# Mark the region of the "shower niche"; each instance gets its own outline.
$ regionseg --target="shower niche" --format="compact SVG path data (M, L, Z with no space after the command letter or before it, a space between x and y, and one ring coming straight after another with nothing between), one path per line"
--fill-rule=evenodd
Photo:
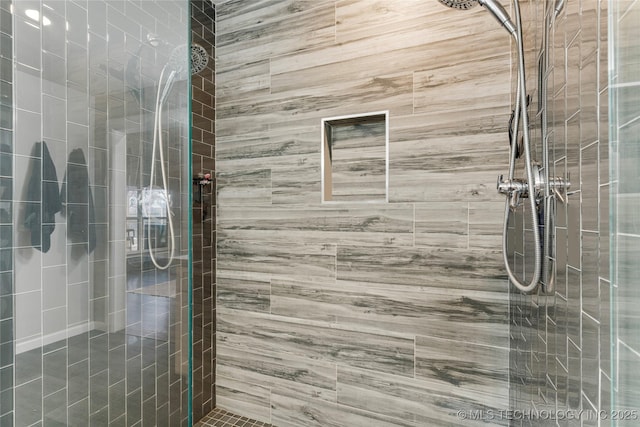
M322 202L388 202L388 162L389 152L388 148L389 136L388 128L389 120L389 111L383 111L355 115L351 115L327 118L322 119L321 126Z

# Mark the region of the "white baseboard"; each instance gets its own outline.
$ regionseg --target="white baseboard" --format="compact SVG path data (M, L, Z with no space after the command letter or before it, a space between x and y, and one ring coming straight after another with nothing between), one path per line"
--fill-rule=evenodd
M101 326L102 331L104 327L104 322L92 322L94 321L70 327L64 330L43 336L35 336L20 340L17 340L16 344L15 353L18 354L42 347L65 339L71 337L82 334Z

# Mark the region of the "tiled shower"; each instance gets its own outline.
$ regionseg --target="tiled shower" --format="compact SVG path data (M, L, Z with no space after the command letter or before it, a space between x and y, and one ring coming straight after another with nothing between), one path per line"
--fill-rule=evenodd
M216 405L227 410L276 425L434 425L459 422L451 408L505 408L508 404L508 360L509 350L508 287L499 249L502 199L494 190L495 179L505 166L508 149L504 138L510 103L510 57L508 36L479 9L465 15L466 27L450 26L460 15L437 4L426 8L422 2L391 2L315 1L291 3L220 2L216 7L216 98L217 254ZM321 119L388 111L388 187L380 202L354 200L323 202L321 187ZM476 41L472 55L466 36Z
M638 410L636 285L637 223L637 131L638 0L522 0L531 124L536 158L541 159L542 137L551 141L553 173L572 182L565 203L559 203L551 263L556 274L556 293L523 295L508 284L500 248L505 199L495 191L496 176L506 173L509 152L507 130L515 86L514 44L482 7L455 12L432 0L283 0L255 1L227 0L15 0L0 3L1 151L0 292L0 426L61 425L235 425L318 426L541 425L635 425L633 419L612 422L610 409ZM164 106L162 131L170 197L162 217L145 210L143 191L160 188L159 178L150 186L155 121L164 70L187 68L182 48L190 43L204 47L209 65L189 79L180 73ZM518 274L530 275L531 229L521 209L509 226L509 255ZM149 246L167 260L168 215L175 220L178 251L167 271L153 266L148 257ZM578 419L547 420L533 409L585 415ZM546 136L541 134L543 95L549 124ZM327 137L348 144L327 154ZM25 218L35 211L43 220L35 226ZM539 77L546 81L547 94L538 93ZM541 75L538 68L544 55L548 66ZM542 44L546 24L550 44Z

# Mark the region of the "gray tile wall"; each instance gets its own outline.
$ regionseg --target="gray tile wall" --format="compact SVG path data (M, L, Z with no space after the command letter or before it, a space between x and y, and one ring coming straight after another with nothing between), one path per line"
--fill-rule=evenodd
M609 243L608 95L607 70L607 0L569 1L550 27L548 86L548 131L554 175L567 178L572 182L567 204L559 204L555 227L556 241L555 247L556 291L554 295L525 296L512 289L510 315L510 408L515 409L584 410L586 414L594 415L596 410L609 410L611 385ZM529 81L528 87L534 101L530 108L537 155L540 160L541 140L536 88L537 67L546 13L550 13L554 1L522 1L523 20L529 23L526 40ZM519 216L511 236L513 242L515 266L520 271L530 266L532 234ZM581 425L598 425L598 417L584 415ZM610 420L600 419L600 425L608 425ZM569 420L560 420L559 425L565 425Z
M15 364L14 357L14 336L13 267L13 231L11 213L13 209L13 119L13 70L12 63L13 51L11 5L11 1L7 1L0 4L0 344L0 425L5 426L13 425L14 417L13 392Z
M639 2L621 1L611 5L612 38L609 45L613 55L611 81L612 108L611 121L612 151L611 190L614 209L611 216L615 243L612 247L612 303L616 310L612 331L614 356L612 377L614 384L613 407L617 410L636 410L635 415L618 425L637 425L637 413L640 400L640 338L638 326L638 305L640 301L638 290L638 261L640 253L640 222L638 216L638 208L640 201L640 182L638 175L640 160L639 144L640 102L640 51L637 46L640 35L640 6Z
M392 2L369 0L265 2L218 1L216 53L217 293L217 407L280 426L375 425L472 425L456 416L457 410L508 408L508 290L500 252L503 200L494 190L496 176L507 169L508 147L506 134L510 100L510 57L508 36L481 7L463 13L421 1ZM389 203L321 203L321 118L381 111L390 110L390 162Z

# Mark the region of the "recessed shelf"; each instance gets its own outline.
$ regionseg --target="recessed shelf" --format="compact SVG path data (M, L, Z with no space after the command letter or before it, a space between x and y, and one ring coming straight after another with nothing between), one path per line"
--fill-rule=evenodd
M321 125L322 153L322 202L388 202L388 115L388 111L354 115L326 118L322 119Z

